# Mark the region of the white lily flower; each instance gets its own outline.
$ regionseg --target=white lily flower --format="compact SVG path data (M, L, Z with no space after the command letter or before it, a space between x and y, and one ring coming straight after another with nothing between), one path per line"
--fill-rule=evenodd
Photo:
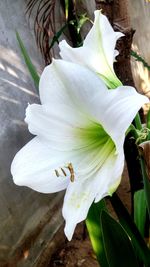
M137 93L134 88L126 86L123 88L119 87L115 90L108 90L102 80L93 72L83 66L61 60L53 60L52 64L46 67L40 79L40 93L41 105L35 104L28 106L26 114L26 121L29 127L29 131L36 136L18 152L13 161L11 168L14 181L17 185L27 186L42 193L51 193L66 189L63 207L63 216L66 221L65 232L68 239L71 240L76 224L84 220L93 201L97 202L107 195L111 195L116 189L120 182L124 161L123 145L125 137L125 133L131 123L137 112L144 103L148 102L148 98Z
M62 59L76 63L81 64L89 68L99 74L101 78L106 84L110 89L115 88L123 84L121 82L117 77L114 71L113 67L113 63L119 51L115 50L116 40L125 35L120 32L115 32L113 29L106 16L102 14L100 10L96 10L95 13L95 18L93 26L87 35L85 39L82 47L77 48L73 48L69 46L65 40L61 41L59 45L60 49L60 54Z

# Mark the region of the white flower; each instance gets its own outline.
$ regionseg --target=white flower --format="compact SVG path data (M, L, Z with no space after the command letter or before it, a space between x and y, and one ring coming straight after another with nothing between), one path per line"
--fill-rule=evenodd
M113 63L119 51L115 50L116 40L123 36L123 34L119 32L115 32L109 22L106 16L103 15L99 9L95 13L95 18L93 26L89 32L85 39L82 47L77 48L73 48L69 46L65 40L59 43L61 57L65 60L84 65L85 66L93 70L100 75L100 76L109 88L115 88L121 85L121 81L117 78L113 68Z
M52 64L45 68L40 80L40 93L41 105L35 104L27 106L26 121L29 127L29 131L36 136L18 152L13 161L11 168L12 175L15 183L19 185L24 185L44 193L51 193L66 189L63 207L63 215L66 221L65 233L69 240L71 240L76 224L84 220L93 201L97 202L107 195L111 195L120 183L121 175L123 170L124 160L123 145L126 131L138 111L143 104L149 100L146 97L138 94L133 87L122 86L114 90L109 90L98 76L93 72L83 66L61 60L54 60Z

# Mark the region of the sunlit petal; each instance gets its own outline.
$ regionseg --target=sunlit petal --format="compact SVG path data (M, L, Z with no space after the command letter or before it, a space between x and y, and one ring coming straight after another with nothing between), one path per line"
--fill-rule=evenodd
M113 63L118 53L115 49L117 39L118 39L124 35L119 32L115 32L109 22L106 16L104 16L98 9L95 13L95 18L93 26L87 35L82 46L78 48L73 48L67 44L68 43L64 40L59 44L61 57L65 60L84 65L89 68L93 70L100 75L100 76L104 81L109 88L115 88L121 84L120 80L117 77L113 69Z
M50 147L48 143L45 143L45 141L36 137L35 137L18 152L15 157L11 166L11 172L13 176L14 182L18 185L27 186L37 191L44 193L52 193L60 191L65 189L69 182L69 177L64 176L60 170L60 177L56 177L55 169L57 170L59 166L64 165L65 159L65 155L60 153L59 154Z

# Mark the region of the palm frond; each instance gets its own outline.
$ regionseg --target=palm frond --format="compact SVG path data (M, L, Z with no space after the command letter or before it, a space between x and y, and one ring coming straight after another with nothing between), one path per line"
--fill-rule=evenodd
M26 9L26 14L27 12L29 19L33 12L35 12L34 27L34 31L36 39L37 44L40 49L43 56L46 64L50 64L51 60L50 43L49 40L52 39L55 33L55 6L56 0L27 0Z
M26 8L26 12L30 20L32 12L34 16L34 31L36 39L37 44L44 58L46 65L50 63L52 55L51 54L51 49L56 42L57 42L61 35L67 29L68 37L74 47L80 46L82 43L82 39L80 33L80 29L84 23L81 22L83 16L78 16L76 8L76 1L74 0L27 0ZM56 31L55 26L55 20L56 2L58 3L57 8L59 7L64 17L63 18L64 23L61 28ZM87 20L84 18L84 22Z

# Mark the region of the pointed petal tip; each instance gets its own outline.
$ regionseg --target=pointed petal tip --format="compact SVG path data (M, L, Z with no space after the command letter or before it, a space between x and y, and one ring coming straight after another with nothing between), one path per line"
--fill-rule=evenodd
M47 68L51 68L56 65L57 65L57 61L61 60L59 59L52 58L52 60L51 64L46 67Z
M65 229L64 227L64 232L69 242L70 241L71 241L73 236L76 225L69 223L66 222Z
M99 11L98 9L94 11L94 15L97 16L97 14L101 13L101 8Z
M118 40L120 38L125 36L125 34L121 32L117 32L119 31L115 32L116 34L116 39Z
M67 44L66 40L63 40L59 42L59 48Z

